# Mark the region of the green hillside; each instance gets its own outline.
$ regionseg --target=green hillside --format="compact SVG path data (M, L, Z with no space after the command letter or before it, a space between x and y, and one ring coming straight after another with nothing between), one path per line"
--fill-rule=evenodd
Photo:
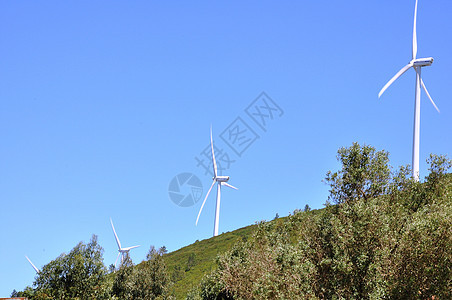
M256 226L252 225L234 231L225 233L215 237L200 241L170 253L164 255L164 260L174 282L173 291L178 299L185 299L187 292L200 283L203 276L211 272L216 266L216 260L217 256L231 249L234 244L238 241L246 240L252 233Z
M259 225L250 225L231 232L224 233L218 236L196 242L173 252L163 255L164 261L174 283L172 287L172 291L177 299L185 299L188 292L199 285L204 276L211 273L217 266L217 258L221 255L232 249L235 244L245 242L249 239L252 239L254 233ZM288 217L281 217L267 223L281 224L287 222ZM312 215L318 214L321 210L313 210L306 213ZM297 210L293 213L301 212Z

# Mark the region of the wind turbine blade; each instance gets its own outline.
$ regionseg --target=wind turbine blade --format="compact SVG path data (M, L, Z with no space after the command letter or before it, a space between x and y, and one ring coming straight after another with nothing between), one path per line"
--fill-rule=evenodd
M214 153L213 141L212 132L212 126L211 129L211 146L212 156L214 172L214 176L216 179L217 175L217 168L216 161Z
M416 0L415 7L414 19L413 32L412 52L412 59L415 59L417 54L417 35L416 30L417 16L417 12L418 0Z
M440 111L433 100L428 91L422 79L421 80L421 84L428 97L435 108L438 112L439 114L440 112Z
M110 217L111 224L115 237L117 244L119 249L121 249L121 244L115 230L113 223L111 218Z
M121 249L125 251L130 251L130 250L141 246L139 245L135 246L133 246Z
M206 195L206 196L203 202L197 217L196 223L196 227L202 210L209 195L216 181L214 180L213 180L212 184Z
M234 189L237 190L239 189L231 185L226 182L223 182L222 184L229 187Z
M396 75L391 78L381 90L379 93L378 97L380 98L381 96L390 85L403 74L410 68L412 67L412 64L410 63L404 67L400 70L399 71Z
M34 269L36 272L37 273L41 272L40 271L31 261L25 254L25 256L26 258L31 265Z

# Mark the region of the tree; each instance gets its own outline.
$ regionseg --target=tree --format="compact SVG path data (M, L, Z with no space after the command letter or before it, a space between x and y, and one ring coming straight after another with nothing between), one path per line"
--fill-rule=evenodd
M188 257L186 266L185 271L186 272L190 271L190 270L194 265L195 267L196 261L195 263L196 257L195 253L190 253Z
M446 175L448 170L452 167L452 160L445 155L438 155L430 154L429 158L426 160L429 165L430 174L426 177L430 192L431 191L436 191L438 197L445 192L444 184L440 184Z
M106 271L103 261L103 249L98 243L97 235L93 235L89 243L85 245L82 241L74 247L68 254L62 254L54 260L43 267L34 284L37 290L45 293L54 298L60 299L67 298L79 298L83 299L94 298L100 299L106 297L104 287Z
M162 255L167 252L164 246L157 251L152 245L146 258L149 259L136 267L134 279L137 290L134 299L155 299L158 297L171 298L170 292L171 282L169 274Z
M116 268L114 264L110 264L108 268L108 272L110 273L114 273L116 270Z
M36 297L36 294L34 290L29 286L27 286L24 291L17 291L14 289L11 295L12 299L14 297L23 297L31 299L36 299L40 297Z
M124 257L120 265L119 270L115 274L115 276L112 288L112 295L113 295L120 299L133 299L133 284L134 286L133 277L133 264L128 253L125 253Z
M148 261L152 259L156 256L159 255L158 252L153 245L151 245L149 250L146 256L146 260L148 260Z
M445 175L450 168L452 168L452 160L448 159L447 155L440 155L430 154L429 159L428 157L427 162L429 165L429 170L430 172L428 178L430 178L441 177Z
M158 252L153 245L151 246L146 257L146 261L134 266L128 256L126 256L123 264L121 264L120 269L116 272L116 276L113 285L113 295L121 299L155 299L159 297L167 298L171 298L169 290L171 282L162 257L164 249L160 248Z
M339 148L337 158L341 162L342 166L341 170L333 173L329 170L326 175L325 182L331 186L329 199L338 204L358 199L362 199L366 200L384 194L388 187L391 176L389 162L389 153L384 151L376 151L374 147L365 145L361 147L358 143L354 143L350 148Z
M167 254L168 252L167 248L165 247L167 246L161 246L163 247L159 248L158 252L162 255Z

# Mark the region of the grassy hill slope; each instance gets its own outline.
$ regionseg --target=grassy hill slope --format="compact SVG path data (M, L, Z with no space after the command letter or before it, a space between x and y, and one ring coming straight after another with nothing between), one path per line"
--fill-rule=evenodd
M230 249L238 241L245 240L252 235L252 231L255 229L256 225L252 225L229 232L205 240L199 241L175 251L164 255L164 260L169 272L174 280L176 281L173 287L177 299L185 299L185 297L192 287L198 285L204 275L210 273L211 270L216 267L216 259L218 255L223 253Z

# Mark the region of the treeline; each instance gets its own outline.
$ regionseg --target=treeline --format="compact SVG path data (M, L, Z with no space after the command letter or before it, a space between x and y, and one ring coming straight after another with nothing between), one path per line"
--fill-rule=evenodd
M389 152L377 151L373 147L354 143L351 147L339 149L337 157L343 167L336 172L328 172L324 181L330 186L330 195L324 209L310 211L308 205L303 211L297 210L288 217L276 219L270 222L260 222L252 235L241 239L231 249L218 256L216 268L204 276L199 285L190 290L186 299L415 299L452 299L452 234L452 174L447 173L452 166L452 161L443 156L431 155L429 159L429 174L422 183L412 180L410 166L403 166L394 171L389 164ZM94 234L89 244L80 243L67 254L63 254L43 267L32 286L11 295L39 299L174 299L173 283L183 280L182 272L188 274L196 258L188 256L187 266L183 271L180 266L169 272L164 261L165 248L156 249L152 246L144 262L134 266L128 256L117 271L112 265L108 270L103 263L103 250Z
M172 299L171 282L162 256L166 253L166 247L156 250L152 245L145 260L135 267L127 253L118 270L111 264L108 271L103 262L103 248L98 244L97 236L93 235L88 245L81 242L77 245L67 254L63 254L43 267L36 277L32 287L28 287L22 292L13 291L11 297L26 297L31 300L60 299Z
M298 211L286 218L260 223L252 238L238 244L217 259L218 268L203 279L200 285L189 293L187 299L452 299L452 234L452 177L445 172L452 166L452 161L443 156L431 155L428 161L431 169L423 184L412 180L409 166L399 168L396 172L391 172L388 153L369 146L361 146L355 143L350 147L338 150L338 159L342 165L341 171L327 173L325 182L330 185L330 196L325 208L317 211L305 212Z

